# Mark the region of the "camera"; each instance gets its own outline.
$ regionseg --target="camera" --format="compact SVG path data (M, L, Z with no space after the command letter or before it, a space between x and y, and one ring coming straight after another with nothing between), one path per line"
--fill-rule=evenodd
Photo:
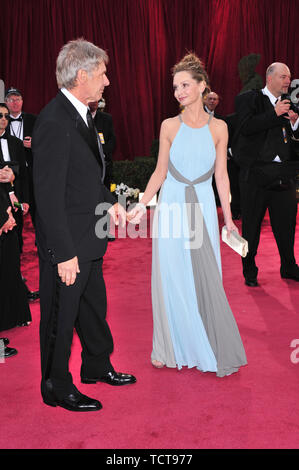
M296 87L290 87L288 91L288 93L282 94L280 100L281 98L281 101L285 100L289 100L290 102L290 109L294 112L298 114L299 114L299 100L296 104L293 100L295 98L291 95L294 95L294 91L296 91ZM297 87L297 89L299 93L299 89Z

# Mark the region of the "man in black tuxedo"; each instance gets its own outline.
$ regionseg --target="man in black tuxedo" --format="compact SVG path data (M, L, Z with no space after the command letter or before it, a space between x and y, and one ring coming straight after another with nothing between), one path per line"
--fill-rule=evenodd
M279 251L281 262L280 274L282 278L291 279L299 282L299 269L294 256L294 243L297 207L295 187L294 181L298 164L292 161L295 157L292 145L292 137L298 137L298 115L290 109L290 100L280 100L281 95L288 92L288 88L290 84L290 72L288 67L281 63L273 63L268 68L266 74L266 87L262 90L254 90L238 95L235 102L239 126L233 144L233 154L241 167L240 174L241 205L242 215L242 234L249 242L249 254L242 259L245 282L248 286L254 287L258 285L257 280L258 269L255 260L259 241L261 226L266 210L268 209L272 228Z
M26 164L29 177L29 197L30 209L29 209L33 224L35 223L35 203L33 189L32 169L33 167L31 146L31 142L33 130L36 119L36 115L22 111L23 105L23 100L21 92L14 87L10 87L7 91L5 97L5 101L9 109L10 113L9 131L11 135L21 140L23 144L25 152Z
M42 376L41 389L44 402L51 406L59 406L72 411L89 411L102 409L101 403L80 393L74 385L69 368L69 361L74 326L81 341L82 351L81 382L86 383L104 382L113 385L124 385L133 383L137 380L131 375L116 372L109 359L113 349L113 340L106 318L106 293L102 270L103 256L107 247L107 232L96 230L100 218L94 214L108 210L115 223L125 224L126 213L103 183L105 175L105 165L103 151L88 106L89 102L98 101L109 81L106 75L106 65L108 58L105 51L80 38L64 45L58 56L56 72L59 93L43 110L38 117L33 134L33 177L37 208L36 233L40 264L40 284L41 318L40 331Z
M26 183L27 172L26 174L25 162L22 158L22 144L16 139L7 134L6 129L9 117L9 112L5 103L0 103L0 192L2 211L8 209L8 217L9 230L6 226L0 230L1 239L0 250L0 283L1 289L0 330L4 330L25 324L31 320L31 316L26 295L26 290L21 278L20 265L20 254L18 238L14 217L18 220L17 217L19 209L12 217L12 205L17 199L16 195L21 195L24 189L23 184L23 177ZM19 144L21 147L21 152L17 151ZM13 154L14 160L10 160Z
M99 102L89 103L89 107L97 130L103 147L103 151L105 156L106 170L104 182L105 186L110 190L110 185L112 181L113 169L113 153L116 147L116 137L113 124L112 115L104 111L105 103L103 97Z
M22 235L23 227L23 214L26 215L29 209L29 187L28 174L26 166L25 153L22 142L17 138L11 135L8 131L9 120L3 117L0 120L1 143L0 148L0 169L4 166L8 166L13 170L15 178L13 184L7 189L10 196L12 207L15 201L22 203L23 211L19 208L14 208L17 225L17 230L20 247L20 251L22 251L23 241ZM0 103L1 114L8 116L9 110L5 103Z

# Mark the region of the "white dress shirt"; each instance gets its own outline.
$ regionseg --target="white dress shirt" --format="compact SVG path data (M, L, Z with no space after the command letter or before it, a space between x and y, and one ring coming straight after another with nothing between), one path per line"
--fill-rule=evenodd
M10 134L22 140L23 140L23 120L21 121L15 121L10 123ZM11 118L16 119L20 117L21 116L21 112L19 115L15 116L10 115Z
M86 116L89 108L75 97L72 93L65 88L62 88L61 91L66 97L73 105L76 109L84 121L88 128L87 118Z

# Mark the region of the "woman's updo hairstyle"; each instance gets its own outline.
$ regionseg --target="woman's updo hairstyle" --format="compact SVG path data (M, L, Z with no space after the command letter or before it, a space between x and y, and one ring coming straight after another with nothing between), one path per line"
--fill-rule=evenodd
M190 52L183 57L180 62L177 63L172 69L172 75L174 76L176 73L184 71L189 72L193 79L200 83L201 81L205 81L206 87L202 95L203 99L210 91L209 84L209 78L204 66L204 64L198 57L195 53Z

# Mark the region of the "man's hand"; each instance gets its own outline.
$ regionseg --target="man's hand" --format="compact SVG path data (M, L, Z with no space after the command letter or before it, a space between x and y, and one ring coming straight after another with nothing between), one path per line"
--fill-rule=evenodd
M118 203L115 203L108 211L108 212L112 218L116 226L121 225L121 227L124 227L126 223L127 214L124 208Z
M28 136L24 138L23 143L24 147L29 148L31 148L31 138L32 137Z
M18 210L18 208L14 206L14 203L17 202L17 203L19 202L17 197L16 196L14 192L13 192L9 194L10 200L13 208L16 213Z
M24 202L23 204L22 202L23 208L23 215L26 215L28 213L30 205L29 207L29 204Z
M290 121L292 125L294 125L298 119L299 115L292 110L289 110L288 114L288 118Z
M78 273L80 273L79 265L77 256L73 258L64 262L58 263L58 273L60 277L62 282L69 286L74 284Z
M289 112L290 106L290 101L286 99L287 100L280 101L282 100L278 100L278 101L275 106L275 108L274 108L277 115L278 116L282 116L280 115L286 114Z
M15 178L15 176L11 168L6 165L3 169L0 170L0 182L2 183L6 183L13 182Z
M16 225L15 219L14 218L12 214L12 210L10 206L7 210L8 215L9 217L7 221L5 223L0 229L0 234L1 236L2 232L7 233L8 231L13 229Z

